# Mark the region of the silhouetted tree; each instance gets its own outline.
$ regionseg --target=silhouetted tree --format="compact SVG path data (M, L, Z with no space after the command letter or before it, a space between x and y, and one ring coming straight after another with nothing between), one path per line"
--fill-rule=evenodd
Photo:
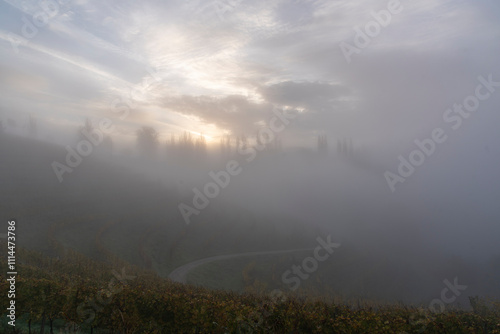
M231 155L231 139L230 135L223 135L220 140L220 148L221 156L224 160L225 159Z
M276 153L282 150L282 144L281 139L276 136L275 134L273 138L262 138L258 131L256 135L255 134L256 140L257 149L268 153Z
M207 150L207 146L205 137L204 137L201 133L199 137L196 141L194 146L195 150L194 151L195 159L201 160L205 158L206 158Z
M27 124L28 130L28 134L31 136L36 137L37 133L37 122L36 118L35 118L30 115L28 121L28 126Z
M185 156L189 156L193 150L195 146L192 136L193 135L189 132L185 131L183 135L180 139L179 142L179 146L181 150L181 151Z
M93 132L94 131L94 127L90 119L87 117L85 120L84 124L79 126L78 128L76 137L77 143L83 140L87 140L83 133L84 131L89 134Z
M321 134L323 135L319 135L317 139L317 149L320 154L326 155L328 151L328 143L326 134Z
M93 148L93 152L97 152L102 155L107 156L112 155L113 146L113 142L111 138L103 133L99 129L95 128L91 120L87 117L85 120L84 124L80 125L78 128L76 136L76 144L84 140L91 142Z
M196 140L193 135L189 132L185 131L184 133L177 138L172 133L170 140L166 142L166 148L167 160L171 161L173 160L177 161L190 162L197 162L201 161L205 159L207 155L207 146L205 137L201 134Z
M337 150L340 155L348 156L352 156L354 152L352 138L346 139L347 138L342 138L344 139L338 140L337 145Z
M245 150L247 148L248 144L247 138L244 134L237 137L237 143L236 148L239 149Z
M148 126L144 126L138 129L136 133L137 137L137 145L140 155L146 155L150 157L155 156L158 146L159 142L158 138L159 134L153 127Z

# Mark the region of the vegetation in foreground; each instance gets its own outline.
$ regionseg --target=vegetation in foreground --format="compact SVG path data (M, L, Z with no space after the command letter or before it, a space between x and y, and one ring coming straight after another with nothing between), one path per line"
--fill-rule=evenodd
M259 294L239 294L213 290L175 283L159 277L154 273L130 266L118 261L112 265L96 262L73 251L67 251L63 258L50 258L38 252L19 249L17 255L20 260L16 285L16 328L8 326L5 310L0 330L5 333L60 333L288 333L500 333L500 305L475 299L471 300L474 311L451 310L438 314L422 309L400 305L378 307L364 306L357 307L317 300L308 300L290 296L278 296ZM6 279L0 281L0 294L5 297L9 288ZM7 298L2 298L1 306L4 311L7 307ZM2 259L2 267L6 269L6 260ZM7 247L2 240L1 247Z

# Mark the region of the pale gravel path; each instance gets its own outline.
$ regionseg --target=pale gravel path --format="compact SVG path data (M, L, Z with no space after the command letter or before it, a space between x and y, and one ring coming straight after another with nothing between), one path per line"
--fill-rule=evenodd
M273 251L251 252L242 253L226 255L222 255L210 257L190 262L182 266L177 268L170 273L168 277L171 281L182 283L186 283L186 278L188 273L194 269L202 265L217 261L231 259L241 257L249 257L254 256L269 255L282 254L302 251L311 250L315 248L306 248L304 249L297 249L287 250Z

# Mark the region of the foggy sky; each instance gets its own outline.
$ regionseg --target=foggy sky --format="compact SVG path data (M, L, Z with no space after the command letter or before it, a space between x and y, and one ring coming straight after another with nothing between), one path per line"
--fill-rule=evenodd
M46 132L76 126L87 116L97 120L104 117L112 118L118 127L114 136L116 141L132 141L136 127L152 124L166 138L185 130L206 135L216 141L222 133L252 133L276 105L303 110L301 123L287 133L295 145L310 146L316 133L326 133L333 137L355 137L364 144L377 147L404 149L417 137L438 126L442 112L455 102L459 102L474 89L478 75L494 74L498 79L499 23L500 6L494 1L441 1L400 2L403 10L392 17L391 22L348 64L339 46L342 41L353 45L356 27L362 28L373 19L371 13L387 9L389 1L140 1L101 2L88 0L62 1L51 7L41 7L46 2L9 0L0 3L0 63L1 119L12 118L22 124L29 114L39 118ZM459 135L464 138L480 132L483 137L495 131L497 95L482 105L480 115ZM130 115L122 121L112 111L115 99L132 96L134 104ZM33 17L46 17L47 21L34 22ZM43 8L50 8L48 17Z

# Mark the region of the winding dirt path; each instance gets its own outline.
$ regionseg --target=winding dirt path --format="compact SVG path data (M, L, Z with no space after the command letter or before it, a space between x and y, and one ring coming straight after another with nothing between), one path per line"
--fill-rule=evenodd
M302 251L311 250L315 248L306 248L304 249L298 249L286 250L272 251L250 252L234 254L226 255L222 255L210 257L190 262L182 266L177 268L170 273L168 277L171 281L182 283L186 283L186 277L189 272L198 267L202 265L217 261L231 259L241 257L248 257L266 255L270 255L290 253Z

